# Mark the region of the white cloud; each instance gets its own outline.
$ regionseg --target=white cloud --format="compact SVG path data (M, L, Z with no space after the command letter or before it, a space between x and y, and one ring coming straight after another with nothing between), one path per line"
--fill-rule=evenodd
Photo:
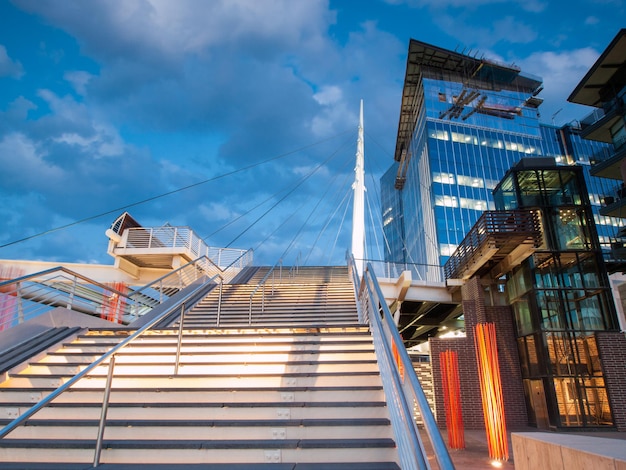
M64 173L61 168L46 161L46 154L40 150L34 142L21 133L11 133L0 139L0 166L3 170L0 177L1 186L7 188L14 186L35 188L52 185L63 177Z
M535 40L539 34L530 26L522 22L517 20L512 16L508 16L494 22L491 37L492 41L506 40L512 43L529 43ZM511 34L511 31L515 31L515 34Z
M64 78L70 83L78 94L83 96L86 95L86 88L87 86L94 76L86 71L69 71L64 74Z
M443 10L449 7L456 7L473 8L486 5L498 4L507 2L519 4L524 10L531 12L542 12L546 7L546 2L539 0L515 0L514 2L510 2L510 0L385 0L386 3L393 4L406 4L412 7L429 7Z
M212 202L209 204L201 204L198 208L199 216L212 221L228 221L233 219L239 215L231 209L233 208L228 204L216 202Z
M140 60L153 59L157 56L179 57L187 53L205 53L209 48L222 46L245 40L250 48L255 48L258 42L270 41L274 44L286 47L295 44L313 45L319 42L328 24L333 22L334 18L328 10L328 0L293 1L289 0L213 0L209 2L202 0L127 0L123 2L112 2L104 0L74 3L23 0L16 3L24 9L41 14L50 21L77 36L84 46L101 57L115 58L132 56Z
M22 77L24 73L21 63L19 61L15 61L10 58L4 45L0 45L0 77L6 76L18 79Z
M341 100L343 96L341 88L332 84L327 86L323 86L318 92L313 95L314 100L320 104L325 106L332 105L337 103Z
M522 70L537 75L543 79L544 89L540 95L545 101L540 110L547 119L543 120L550 121L549 117L559 112L557 124L565 123L582 117L592 109L571 104L566 101L568 97L596 60L600 54L592 48L587 47L574 50L561 52L547 51L535 53L524 59L519 61Z

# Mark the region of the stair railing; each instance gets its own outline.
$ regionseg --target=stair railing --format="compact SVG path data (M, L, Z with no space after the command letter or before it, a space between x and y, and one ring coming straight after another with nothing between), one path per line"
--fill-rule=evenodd
M103 318L110 317L121 321L133 311L146 311L159 304L155 300L145 296L135 297L63 267L59 266L54 268L27 275L11 280L0 282L0 330L8 329L15 323L20 324L55 308L60 307Z
M265 305L265 288L268 279L272 276L271 289L270 295L273 296L275 288L275 278L276 268L279 267L279 283L283 282L282 281L282 258L273 266L259 282L255 288L251 293L249 297L249 312L248 325L252 325L252 309L253 299L260 288L262 290L261 313L264 313Z
M213 260L205 256L200 257L160 277L129 294L130 298L145 298L156 299L158 305L162 303L170 297L167 290L172 290L177 292L187 287L198 280L203 276L210 277L217 275L222 277L226 276L225 269L220 268ZM135 319L148 312L133 311L133 315Z
M249 249L231 262L228 267L222 269L210 258L203 256L162 276L146 285L129 293L123 292L61 266L6 281L0 283L0 331L9 328L15 323L20 324L54 308L61 307L98 317L111 318L122 323L132 322L169 298L168 289L177 292L190 285L202 277L210 277L218 273L223 278L230 280L244 267L249 265L252 259Z
M200 284L190 291L184 298L180 299L170 308L163 311L134 332L134 333L113 347L56 389L0 430L0 439L5 437L9 433L17 427L21 425L34 414L46 406L53 400L97 367L102 364L123 348L139 337L175 310L179 308L187 299L195 295L209 283L215 279L211 278L206 282Z
M303 253L299 252L294 263L291 267L288 272L289 278L295 278L295 277L299 272L302 254Z
M434 452L436 460L441 470L453 470L454 466L425 395L399 333L370 263L368 263L358 290L361 307L365 314L366 311L373 337L385 393L401 463L402 469L431 469L413 413L415 404L423 421L426 433ZM354 276L356 269L353 259L349 259Z
M184 309L185 302L198 296L208 284L216 283L217 274L203 282L199 283L188 291L185 296L177 300L168 308L151 319L132 334L88 365L71 378L1 429L0 430L0 439L5 437L18 427L22 425L36 413L48 405L56 398L100 365L104 365L105 361L109 360L109 368L103 398L101 417L102 427L98 432L100 443L96 442L94 458L94 467L98 467L106 417L106 413L113 375L114 359L115 354L156 325L173 312L180 308ZM236 266L246 254L244 253L222 271L227 272L231 266Z
M185 311L185 303L183 302L180 315L179 324L177 343L176 354L174 369L174 375L178 375L178 372L180 360L181 346L182 346L183 330Z

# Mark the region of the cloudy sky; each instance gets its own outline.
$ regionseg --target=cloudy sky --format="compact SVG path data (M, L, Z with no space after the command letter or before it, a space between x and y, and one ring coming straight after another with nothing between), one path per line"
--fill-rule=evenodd
M409 38L514 64L544 80L542 120L562 124L585 116L591 110L566 103L567 96L618 31L626 14L625 0L84 0L0 0L0 258L110 263L104 231L126 209L144 226L187 225L211 245L255 249L257 263L272 264L282 256L288 264L298 257L309 264L341 263L349 243L350 201L360 99L365 103L365 152L369 206L375 225L379 218L377 178L392 163ZM367 235L371 246L384 242L373 233ZM375 260L381 256L371 247L368 255Z

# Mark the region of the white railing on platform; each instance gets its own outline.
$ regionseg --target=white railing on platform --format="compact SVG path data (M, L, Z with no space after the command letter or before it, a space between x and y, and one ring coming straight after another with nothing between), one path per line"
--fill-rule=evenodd
M240 260L245 265L250 265L252 262L253 250L210 247L188 227L175 227L167 226L147 228L141 227L129 228L125 230L121 241L117 247L131 249L174 249L186 252L194 259L205 256L212 260L219 266L230 266L232 262L240 259L244 254L251 259Z
M378 278L387 278L396 279L405 271L410 271L412 275L412 280L432 282L445 282L444 271L442 266L436 265L417 264L411 263L393 263L384 261L364 260L365 262L370 264L373 271Z

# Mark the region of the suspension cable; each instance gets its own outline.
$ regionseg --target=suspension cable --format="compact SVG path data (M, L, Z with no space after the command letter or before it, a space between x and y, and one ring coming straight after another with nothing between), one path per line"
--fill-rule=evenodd
M319 240L326 230L340 207L343 207L344 200L351 194L348 190L337 204L333 204L334 210L327 216L323 226L318 233L316 238L311 246L303 264L306 265L310 256L311 256ZM341 189L345 187L346 180L349 178L349 174L347 174L344 179L344 184L340 186L336 191L334 200L338 200L341 193ZM347 161L346 166L351 162Z
M336 180L338 176L338 172L326 187L326 191L321 195L316 204L310 212L308 216L300 227L298 231L288 246L285 250L281 258L285 258L286 254L296 241L311 218L315 214L317 209L330 189L332 185L332 182Z
M255 225L289 196L324 165L337 155L338 150L333 153L325 160L319 164L310 172L303 178L289 191L251 224L238 235L228 244L224 247L227 248L229 247L237 240ZM344 147L347 143L346 141L340 148L340 149Z
M177 193L229 176L242 172L273 161L278 160L334 139L353 131L347 130L330 137L285 153L224 173L220 175L157 195L98 214L81 219L64 225L49 229L39 233L0 245L0 249L49 234L58 231L62 230L108 215L140 205Z

